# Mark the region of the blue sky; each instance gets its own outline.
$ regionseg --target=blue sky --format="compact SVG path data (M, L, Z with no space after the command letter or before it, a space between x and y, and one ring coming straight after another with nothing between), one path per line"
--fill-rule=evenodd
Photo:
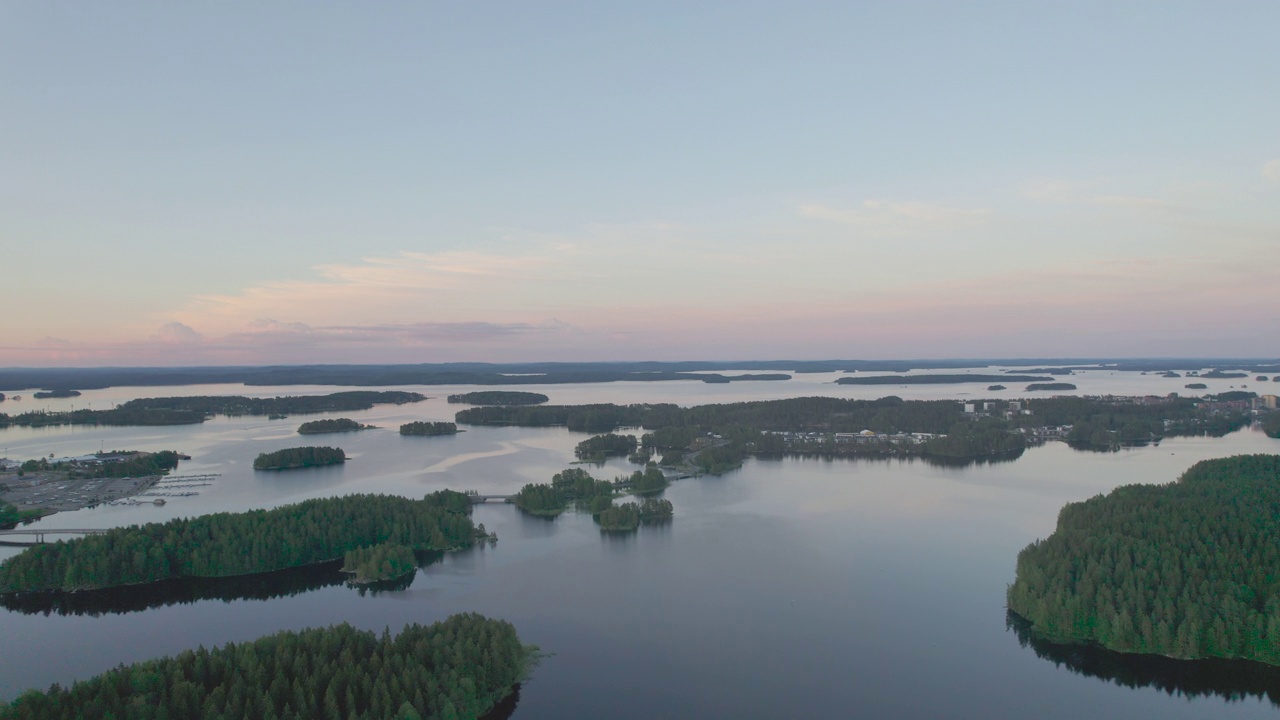
M8 3L0 7L0 229L5 313L0 365L820 357L1280 355L1280 64L1274 60L1280 6L1273 3L387 3L374 7L296 3L124 4Z

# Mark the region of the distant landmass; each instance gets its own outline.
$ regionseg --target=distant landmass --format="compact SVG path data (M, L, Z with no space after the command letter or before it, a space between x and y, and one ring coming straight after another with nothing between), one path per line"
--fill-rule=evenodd
M1216 372L1242 372L1273 375L1280 372L1280 359L1234 358L1137 359L1129 358L963 358L938 360L760 360L647 362L454 363L382 365L335 365L99 368L0 368L0 392L38 388L75 388L86 390L118 386L173 386L203 384L243 384L251 386L312 385L383 386L400 385L512 385L617 382L622 381L674 381L723 382L708 374L745 370L759 375L726 376L730 381L777 379L768 376L786 373L851 372L891 372L980 368L1101 369L1138 372L1193 371L1216 367Z
M869 376L843 377L836 380L836 384L847 385L889 385L932 384L991 383L1005 381L1025 382L1052 381L1052 377L1025 375L942 374L923 374L921 375Z

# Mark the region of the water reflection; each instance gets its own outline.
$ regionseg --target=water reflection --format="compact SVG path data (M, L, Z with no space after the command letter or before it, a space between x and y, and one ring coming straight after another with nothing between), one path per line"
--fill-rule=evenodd
M0 607L26 614L96 616L139 612L154 608L212 600L228 602L240 600L255 600L264 601L293 596L345 583L351 575L341 572L343 560L266 573L228 578L184 578L165 580L150 584L70 593L24 593L0 596ZM354 587L363 595L406 590L417 576L416 572L393 580ZM415 552L419 567L426 567L440 560L442 552Z
M1202 660L1179 660L1157 655L1142 655L1114 652L1095 645L1063 644L1048 641L1031 630L1029 622L1012 612L1007 612L1006 627L1014 632L1023 647L1030 647L1037 656L1081 675L1102 679L1127 688L1155 687L1171 695L1190 698L1214 696L1230 701L1239 701L1251 697L1264 698L1280 708L1280 668L1243 660L1208 659Z

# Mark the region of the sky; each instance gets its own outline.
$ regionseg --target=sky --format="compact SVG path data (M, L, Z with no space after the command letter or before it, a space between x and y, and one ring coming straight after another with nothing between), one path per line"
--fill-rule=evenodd
M828 358L1280 356L1280 4L1273 2L735 2L33 3L11 0L0 9L0 366L174 365Z

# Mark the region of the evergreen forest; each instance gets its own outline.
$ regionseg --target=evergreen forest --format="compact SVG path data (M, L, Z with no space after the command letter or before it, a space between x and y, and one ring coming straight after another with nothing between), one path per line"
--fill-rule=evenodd
M464 494L446 490L430 494L421 501L386 495L357 495L310 500L269 510L214 514L111 529L103 534L34 546L0 564L0 593L39 591L74 591L146 583L171 578L194 577L225 577L266 572L342 559L349 550L385 543L401 544L415 550L445 551L470 546L478 537L470 516L471 503Z
M380 720L393 718L446 720L477 719L511 691L529 669L535 649L521 644L513 625L468 612L428 626L410 624L397 635L358 630L345 623L327 628L280 632L254 641L183 652L176 656L119 667L65 689L56 684L47 691L28 691L0 709L0 720L77 720L84 717L153 720L185 718L287 720Z
M278 470L297 469L345 463L346 457L344 451L340 448L324 446L305 446L303 447L287 448L272 452L259 454L253 463L253 469L258 470Z
M1164 485L1131 485L1062 508L1055 533L1026 547L1018 556L1016 580L1007 590L1008 608L1031 623L1033 630L1052 640L1095 643L1118 652L1161 654L1176 658L1239 658L1280 665L1280 531L1280 455L1249 455L1197 462L1176 482Z

